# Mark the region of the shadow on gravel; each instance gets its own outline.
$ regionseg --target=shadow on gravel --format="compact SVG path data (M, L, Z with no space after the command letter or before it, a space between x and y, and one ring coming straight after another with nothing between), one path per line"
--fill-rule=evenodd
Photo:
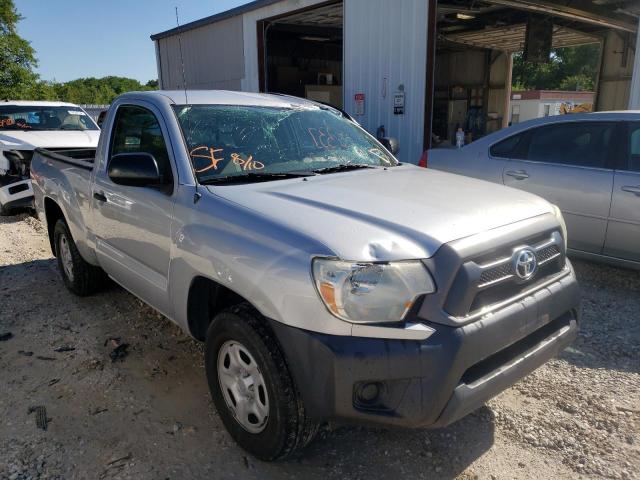
M51 270L56 268L56 258L48 259L34 260L27 262L18 264L4 265L0 265L0 279L2 279L2 277L11 278L11 283L7 283L8 279L4 281L0 280L0 290L5 289L12 289L16 281L20 281L21 278L27 275L29 276L33 275L35 271ZM37 279L32 278L28 278L29 283L33 284L37 284ZM57 274L57 270L51 273Z
M631 270L577 260L573 261L582 292L582 319L578 339L558 357L578 367L599 369L600 368L629 372L640 372L640 271Z
M376 472L375 478L426 478L433 476L440 478L456 478L476 460L490 449L494 442L495 429L493 412L486 406L446 428L435 430L422 430L378 429L362 427L339 427L333 430L327 428L321 431L316 439L303 451L296 458L276 464L288 467L300 463L306 466L329 468L334 467L346 478L363 478L365 472Z
M36 212L33 209L23 208L13 210L7 215L0 215L0 223L8 224L13 223L18 223L24 221L25 217L30 216L37 220Z

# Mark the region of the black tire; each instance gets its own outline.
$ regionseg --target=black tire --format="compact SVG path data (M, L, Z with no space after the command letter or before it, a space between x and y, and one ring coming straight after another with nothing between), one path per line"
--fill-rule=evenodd
M66 287L73 293L79 296L86 296L96 292L103 286L105 277L103 270L86 262L81 256L78 250L67 225L63 219L59 219L56 223L54 229L54 244L59 271ZM69 250L71 261L71 276L66 272L63 262L62 245L65 241Z
M205 350L205 365L208 383L215 406L227 430L238 444L249 453L259 459L267 461L285 458L308 444L316 434L319 425L306 416L302 400L293 380L283 354L277 341L259 313L248 304L240 304L223 311L216 316L208 329ZM258 433L250 433L236 419L233 412L228 406L222 392L217 366L220 349L230 341L238 342L247 349L256 362L265 382L268 398L268 416L262 431Z
M10 213L9 209L5 208L1 203L0 205L0 216L9 216L10 214Z

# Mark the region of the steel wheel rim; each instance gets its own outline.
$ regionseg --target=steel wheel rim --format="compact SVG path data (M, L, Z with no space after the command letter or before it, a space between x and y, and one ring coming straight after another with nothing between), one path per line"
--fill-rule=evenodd
M266 426L269 412L269 402L265 380L255 359L244 345L234 340L229 340L222 345L218 353L217 370L219 383L226 405L236 420L246 431L256 434L262 432Z
M62 234L59 241L61 261L65 274L70 281L73 281L74 276L73 271L73 259L70 247L69 242L66 235Z

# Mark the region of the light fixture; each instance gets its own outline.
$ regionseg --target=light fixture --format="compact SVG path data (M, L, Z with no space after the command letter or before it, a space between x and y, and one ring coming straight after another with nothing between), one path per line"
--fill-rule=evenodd
M471 20L475 18L475 15L467 13L463 13L459 12L457 13L456 14L456 18L462 20Z
M329 37L313 36L301 36L300 39L303 40L310 41L325 42L330 40L330 38Z

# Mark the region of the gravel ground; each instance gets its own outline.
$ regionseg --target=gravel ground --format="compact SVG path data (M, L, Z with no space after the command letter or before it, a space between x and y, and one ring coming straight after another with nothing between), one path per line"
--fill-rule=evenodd
M139 479L224 478L354 478L640 478L640 273L575 261L584 296L581 334L572 347L470 416L443 430L403 431L326 425L316 440L296 459L270 464L254 460L237 447L225 431L209 397L203 370L201 345L187 337L171 323L116 286L84 300L67 293L59 279L44 231L38 221L26 215L0 218L0 333L11 332L13 337L0 343L0 479L135 478ZM129 344L127 357L114 362L108 355L119 342ZM37 427L38 416L46 421L46 431ZM31 410L45 406L46 415Z

